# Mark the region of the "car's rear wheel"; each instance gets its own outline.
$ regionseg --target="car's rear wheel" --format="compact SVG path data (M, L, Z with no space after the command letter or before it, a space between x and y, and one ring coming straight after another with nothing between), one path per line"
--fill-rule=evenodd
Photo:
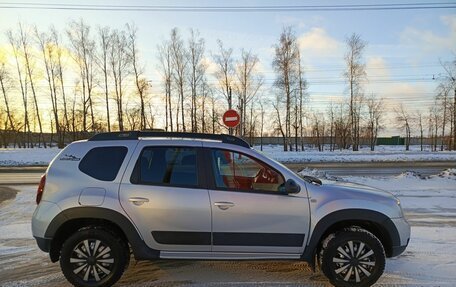
M334 286L352 286L361 287L373 285L383 273L385 265L385 254L384 249L381 243L375 235L363 229L357 228L349 228L332 235L324 242L321 254L321 267L323 272Z
M120 238L109 232L98 228L92 227L84 229L78 231L69 237L64 243L61 250L60 264L63 273L69 282L76 286L86 287L87 286L93 287L110 286L119 280L125 269L129 260L129 254L127 246Z

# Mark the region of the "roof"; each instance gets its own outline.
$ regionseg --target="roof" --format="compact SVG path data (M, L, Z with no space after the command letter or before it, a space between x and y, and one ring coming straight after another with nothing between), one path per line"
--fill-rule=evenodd
M205 139L219 141L223 143L231 144L240 146L250 148L250 146L246 141L241 138L235 136L224 134L191 133L185 132L175 132L153 131L128 131L124 132L117 132L99 133L91 137L88 141L97 141L120 140L137 140L140 138L176 138L199 139Z

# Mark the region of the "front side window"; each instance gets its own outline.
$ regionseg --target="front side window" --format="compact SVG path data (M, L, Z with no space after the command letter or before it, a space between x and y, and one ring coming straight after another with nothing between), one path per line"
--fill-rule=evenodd
M136 167L140 169L136 171L139 177L137 181L144 184L169 185L174 186L196 186L198 185L196 149L192 148L170 147L147 147L142 151Z
M224 189L233 189L245 191L261 191L278 192L280 186L284 183L284 179L282 175L267 165L250 157L243 154L225 150L212 150L213 166L216 187Z

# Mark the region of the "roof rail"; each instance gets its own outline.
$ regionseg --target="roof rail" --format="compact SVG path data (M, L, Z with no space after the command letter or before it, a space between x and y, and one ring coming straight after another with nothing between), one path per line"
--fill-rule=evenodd
M181 138L202 139L206 139L220 141L224 143L232 144L245 147L250 148L250 145L244 140L238 137L230 135L224 134L214 134L200 133L178 132L151 131L128 131L126 132L117 132L99 133L91 137L88 141L95 141L118 140L136 140L141 137L174 137Z

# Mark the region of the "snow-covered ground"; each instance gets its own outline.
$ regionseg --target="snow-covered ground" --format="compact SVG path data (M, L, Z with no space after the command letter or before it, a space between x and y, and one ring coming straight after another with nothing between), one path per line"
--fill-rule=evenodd
M405 151L405 146L377 146L374 151L370 151L370 147L362 147L359 151L355 152L348 150L336 150L332 152L328 150L320 152L314 148L309 148L302 152L293 152L295 151L284 152L282 146L274 145L263 146L263 152L270 157L284 163L292 163L297 162L301 163L308 162L385 162L390 161L394 162L403 161L456 161L456 151L440 151L436 152L426 151L421 151L419 146L411 146L411 151ZM260 146L255 146L255 149L260 150Z
M61 150L55 147L51 148L26 148L22 149L18 148L0 148L0 166L37 166L48 165L50 162Z
M410 244L403 255L387 260L385 273L378 282L377 286L456 286L456 170L452 169L430 177L423 178L411 172L392 177L347 177L339 178L329 177L316 170L303 170L305 174L321 176L325 184L335 180L346 180L387 190L399 197L407 217L412 225L412 234ZM134 260L117 286L329 286L327 281L321 273L313 274L305 263L293 261L247 261L243 262L229 261L162 261L134 263ZM40 252L31 236L30 219L34 209L35 186L15 186L19 191L15 199L0 203L0 286L69 286L60 271L58 264L52 264L44 253Z
M360 151L356 152L349 150L338 150L331 152L327 150L320 152L314 148L308 148L303 152L284 152L282 146L276 145L267 145L263 147L263 152L270 157L284 163L337 162L387 162L391 161L396 162L400 161L404 162L417 161L456 161L456 151L444 151L432 152L428 150L420 151L420 146L411 146L411 151L405 151L403 146L377 146L375 151L372 152L368 147L362 147ZM57 155L60 150L56 148L36 148L30 149L6 148L0 148L0 166L33 166L48 165L51 160ZM254 146L255 149L260 150L260 146Z

